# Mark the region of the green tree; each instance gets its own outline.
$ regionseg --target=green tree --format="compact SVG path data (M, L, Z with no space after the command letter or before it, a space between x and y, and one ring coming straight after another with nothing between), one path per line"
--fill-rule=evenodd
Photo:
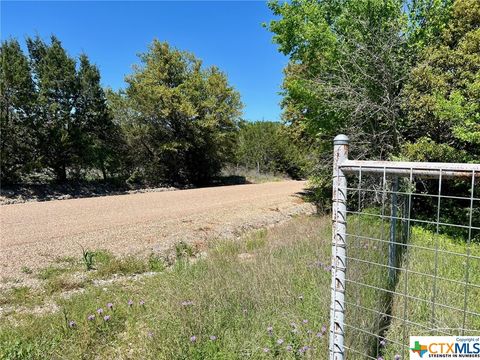
M421 48L436 42L450 15L450 1L432 0L405 1L399 0L355 0L339 1L293 0L289 2L269 2L270 9L280 18L267 24L281 52L291 58L286 68L283 86L283 117L295 135L314 149L319 159L314 169L313 183L316 184L317 198L329 202L332 140L337 133L345 133L350 136L352 144L351 157L385 160L398 155L406 136L405 111L403 104L403 89L412 65L416 63Z
M480 156L480 2L473 0L456 0L453 5L453 10L449 24L442 31L437 44L424 48L420 55L419 61L413 69L404 91L405 109L408 113L405 129L405 136L408 141L404 146L402 154L412 160L435 161L468 161L479 162Z
M100 74L98 69L95 65L91 64L87 56L83 53L80 57L80 64L78 74L78 85L79 92L75 104L75 114L74 118L77 124L76 128L78 132L73 140L74 152L78 157L78 163L84 166L92 167L98 169L102 172L103 179L106 180L109 173L114 174L118 172L120 166L119 151L118 153L119 146L122 141L119 127L113 123L113 118L108 108L105 92L100 84Z
M435 42L423 48L404 88L404 105L407 115L404 127L406 142L402 147L401 156L412 161L466 162L480 163L480 2L473 0L454 0L449 22L442 30ZM442 217L446 223L459 224L465 223L470 211L470 201L442 202ZM467 181L451 181L442 182L442 193L461 198L470 192L471 184ZM424 219L430 219L436 217L437 205L434 198L413 202L414 212ZM459 237L468 238L467 230L445 226L443 231ZM422 183L423 191L434 193L438 188L438 181L432 181ZM480 189L476 186L472 195L478 198Z
M334 1L295 0L290 3L270 3L273 12L282 18L270 23L270 29L274 34L274 41L279 44L280 51L289 56L291 60L285 71L284 90L284 118L287 122L300 123L309 136L326 140L328 144L319 143L319 147L331 148L331 140L338 132L346 132L358 146L358 156L385 159L397 148L401 140L398 123L401 116L400 95L402 81L406 73L407 59L405 39L401 36L406 22L401 2L396 0L346 1L341 3Z
M76 64L74 59L70 58L57 38L52 35L49 46L38 37L34 39L26 39L32 64L37 95L34 126L38 137L38 142L41 155L41 162L48 168L52 170L57 180L64 182L67 178L67 168L74 164L74 142L78 141L77 136L81 135L74 118L76 97L78 93L78 84L76 76Z
M100 74L98 68L90 62L86 54L80 55L78 70L76 60L69 56L58 39L52 35L50 44L45 43L40 37L26 39L33 71L30 80L34 85L35 99L33 103L34 115L31 126L34 132L39 156L36 164L38 170L52 172L57 181L66 181L68 177L82 178L91 169L100 170L105 180L108 174L115 174L119 168L118 146L122 141L119 129L114 123L106 102L106 97L100 83Z
M14 39L2 42L0 49L0 131L1 143L0 152L1 182L16 182L32 165L34 160L35 138L32 126L34 97L34 85L31 76L31 71L27 57L23 53L18 42Z
M401 91L412 65L423 47L438 42L438 37L445 27L450 17L451 0L416 0L412 1L392 0L339 1L294 0L289 2L270 1L269 6L278 19L267 24L280 51L289 57L290 61L285 70L283 100L284 120L293 124L297 134L331 142L332 137L341 132L347 132L359 148L359 156L384 159L396 152L402 141L401 121L403 117Z
M405 34L409 45L413 51L411 55L413 61L417 61L417 55L426 47L434 44L438 44L442 32L446 27L451 17L451 9L453 0L413 0L405 2L405 7L407 10L408 21Z
M158 182L165 181L178 184L205 184L218 173L225 161L232 156L234 139L242 106L239 94L228 83L226 76L215 67L203 68L202 63L191 54L172 48L168 44L155 40L151 45L148 52L140 55L141 65L135 67L134 73L126 78L128 85L126 91L115 94L109 93L109 101L116 119L120 123L130 150L130 157L136 163L136 173L150 182Z
M294 142L284 124L278 122L262 121L256 122L245 122L241 124L237 139L236 156L236 160L237 164L247 169L255 169L259 173L281 173L286 174L294 178L302 177L305 164L304 154L304 150Z

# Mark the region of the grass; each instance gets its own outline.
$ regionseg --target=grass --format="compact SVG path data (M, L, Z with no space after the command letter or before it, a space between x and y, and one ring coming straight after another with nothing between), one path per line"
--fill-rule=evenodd
M31 268L30 270L30 268L26 266L22 266L21 271L23 273L29 275L27 274L32 274L33 272Z
M96 271L89 273L91 279L100 278L107 278L113 275L126 275L141 274L149 271L158 272L165 270L165 260L154 254L150 254L149 258L144 258L132 256L117 257L106 251L102 250L93 252L93 266ZM176 250L178 253L178 244Z
M175 245L175 250L176 258L179 259L191 257L193 256L195 252L194 248L190 245L182 241L181 241Z
M386 359L393 359L398 354L403 360L408 358L409 336L448 335L480 335L480 303L480 251L480 243L471 243L468 248L464 237L454 237L443 234L437 234L418 226L412 226L409 236L408 247L404 247L398 267L409 270L399 271L395 279L390 283L388 273L388 241L379 241L373 239L389 239L390 231L388 221L383 222L375 216L368 216L375 210L369 209L360 216L349 216L348 232L360 235L360 237L348 237L348 258L346 308L346 344L349 348L349 359L365 359L365 353L374 358L381 356ZM464 285L468 260L469 274L467 289ZM464 299L467 293L467 315L464 319ZM397 233L397 241L401 242L401 235ZM435 247L440 251L435 256ZM467 261L468 252L471 256Z
M357 236L347 236L347 256L346 291L345 302L346 306L345 319L345 344L349 350L347 351L349 359L367 359L366 355L377 358L379 354L379 346L380 336L387 325L381 314L388 313L388 306L391 301L389 293L378 289L393 289L388 276L388 243L376 241L369 239L389 239L389 223L380 221L376 216L369 216L369 214L377 214L377 209L366 209L363 216L349 215L346 233L359 235Z
M55 259L55 263L34 273L30 268L27 272L22 268L22 272L38 279L42 280L41 287L30 288L19 284L5 290L0 290L0 305L8 306L8 309L13 309L5 312L7 315L13 312L14 308L20 306L28 310L41 305L46 301L50 299L55 301L60 297L69 292L77 290L84 289L93 284L93 280L104 279L109 279L113 277L140 274L147 272L160 272L166 269L165 259L152 254L148 258L128 256L124 257L117 257L107 251L101 250L93 251L94 257L94 267L93 271L87 271L85 266L81 258L67 257Z
M3 345L1 359L41 359L47 354L52 358L178 359L231 359L279 357L289 359L298 358L300 350L306 352L307 358L320 358L327 348L326 326L329 314L329 286L330 272L321 265L329 262L330 235L329 219L312 217L297 219L267 231L257 231L238 241L217 241L212 243L207 257L192 262L185 258L180 258L171 269L150 277L120 285L114 284L104 288L87 286L85 292L67 299L57 300L62 312L42 316L28 315L13 315L5 319L0 326L0 341ZM108 269L118 269L117 262L105 254L101 254ZM91 313L97 315L94 321L86 320ZM107 303L113 303L113 310L106 307ZM111 316L107 322L102 318L107 314ZM95 311L100 308L105 311L100 315ZM75 326L69 327L69 321L75 321ZM104 266L97 263L98 271ZM190 340L192 336L196 337L195 343ZM131 298L133 306L127 305Z
M259 172L255 169L248 169L241 167L238 168L232 167L225 169L222 172L224 176L233 176L244 179L245 183L252 183L257 184L269 182L286 181L284 180L291 179L287 175L279 173L263 172Z
M68 269L54 266L50 266L40 270L38 274L38 278L42 280L48 280L57 277L62 274L68 271Z
M59 275L61 276L56 276L49 279L45 282L44 287L46 292L50 295L79 289L84 288L86 284L86 280L81 278L76 278L69 276L63 275Z
M31 305L29 306L40 304L42 300L42 297L27 286L18 286L20 287L15 287L8 290L4 292L0 298L0 305L12 305L10 306Z
M299 358L322 359L327 357L331 275L330 268L330 218L297 217L288 222L267 230L254 231L237 240L211 241L206 256L192 258L196 250L185 243L178 243L174 250L177 260L171 266L155 255L142 259L131 257L118 258L105 251L96 251L94 258L95 271L86 271L80 260L71 262L72 272L47 268L41 274L54 295L72 285L70 275L82 273L87 280L79 284L85 291L66 299L56 295L55 300L61 311L41 316L27 313L12 314L3 318L0 324L0 359L44 359L46 354L53 359L73 358L92 359L108 358L123 359L295 359ZM386 270L388 244L366 238L388 238L388 224L370 216L350 216L348 230L365 238L349 237L346 330L346 345L359 351L349 353L349 359L364 359L366 354L392 359L399 353L405 360L404 348L395 344L404 342L404 335L425 335L440 331L458 335L463 323L462 312L441 308L441 304L462 308L465 287L451 281L437 281L435 331L426 331L420 326L404 327L403 318L427 327L432 324L432 309L421 302L409 300L406 309L403 296L388 297L387 292L359 284L389 289L399 294L406 292L412 297L431 300L433 287L426 276L417 276L412 273L433 273L434 252L413 247L403 253L402 264L411 270L407 278L401 274L390 284ZM439 249L465 254L465 242L445 235L436 236L423 228L413 227L410 236L410 244L431 248L438 244ZM464 256L437 257L437 276L462 281L466 264ZM479 313L480 266L477 259L469 258L470 282L478 285L468 290L468 311ZM159 274L107 285L94 286L90 280L110 277L114 274L132 274L154 270ZM34 297L30 290L17 288L6 301L19 305L24 297ZM480 319L472 315L465 318L465 327L476 333L480 332ZM471 244L470 255L480 256L480 244ZM391 323L381 316L382 312L391 314ZM388 339L385 348L379 343L382 338ZM88 320L89 315L95 315L95 320Z
M462 335L462 329L466 329L464 335L480 335L480 316L476 315L480 313L480 257L480 244L474 242L470 246L470 255L477 257L466 259L467 249L464 239L458 239L445 235L435 235L430 232L418 227L413 227L411 237L411 244L432 249L438 244L438 249L446 252L440 252L437 258L437 278L435 282L431 277L421 274L435 274L435 255L433 251L412 247L404 261L406 268L415 272L400 277L395 291L401 294L406 292L409 297L400 296L394 297L392 314L394 318L388 330L387 339L392 340L386 350L386 354L398 353L402 354L406 350L396 343L404 343L404 336L407 344L409 335L423 336L436 335ZM467 260L469 269L468 286L465 290L465 279ZM466 310L469 312L464 319L464 299L467 294ZM434 312L430 303L434 298L436 304ZM406 326L403 321L405 317L409 322Z
M252 252L265 246L266 244L266 239L267 231L266 229L262 229L255 232L251 232L253 233L246 239L245 244L245 248L247 252Z

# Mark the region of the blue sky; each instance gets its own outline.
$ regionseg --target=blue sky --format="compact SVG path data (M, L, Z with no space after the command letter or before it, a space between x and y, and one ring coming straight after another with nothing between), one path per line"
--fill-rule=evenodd
M278 120L281 112L279 91L282 80L282 70L288 60L277 51L276 45L272 43L272 34L260 25L274 18L264 2L256 1L234 2L230 1L158 2L68 1L36 2L1 0L1 39L15 37L24 45L25 37L37 34L46 39L52 34L58 36L67 50L74 57L84 51L101 70L103 85L116 89L124 87L124 76L130 73L132 64L138 63L137 53L146 51L148 44L155 38L168 42L179 49L191 51L207 65L218 65L228 76L230 81L240 92L245 105L244 118L250 120Z

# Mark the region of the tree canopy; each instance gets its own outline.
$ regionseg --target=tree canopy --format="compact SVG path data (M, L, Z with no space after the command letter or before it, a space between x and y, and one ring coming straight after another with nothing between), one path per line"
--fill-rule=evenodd
M220 171L221 167L233 154L234 139L241 113L242 105L239 94L228 82L226 75L215 67L204 68L201 61L192 54L171 47L166 43L156 40L149 46L149 51L140 55L141 65L135 67L134 73L126 78L128 85L125 91L117 93L110 92L110 104L117 121L123 130L138 172L150 180L160 179L179 184L205 184Z
M0 153L1 179L13 181L18 180L22 172L26 172L33 162L36 142L34 141L32 121L33 121L35 92L29 61L22 51L19 42L14 40L2 43L0 50L0 64L1 68L0 83L0 120L1 142Z
M235 163L247 169L254 169L259 173L275 173L286 174L293 178L302 178L306 172L306 167L308 162L306 158L306 150L301 145L294 142L290 135L286 126L278 122L266 121L260 121L256 122L245 122L241 123L237 139Z
M21 176L36 170L44 170L53 174L58 181L65 181L69 172L74 177L81 177L81 172L97 166L105 166L105 151L108 141L105 129L113 129L113 124L106 105L106 100L100 82L100 76L97 67L90 63L86 55L80 56L80 64L78 70L76 60L68 55L58 38L52 36L49 44L38 37L27 39L28 57L23 53L18 42L14 40L4 41L1 46L1 91L2 107L1 111L2 153L2 181L6 182L18 181Z
M24 54L17 40L3 41L0 51L1 63L0 93L1 105L1 179L3 183L23 181L31 175L51 176L58 181L90 178L93 173L100 173L103 179L115 177L136 182L155 184L202 185L208 183L234 155L235 140L242 108L239 94L228 82L226 75L216 67L205 67L193 54L176 49L155 39L146 53L140 55L140 64L134 67L134 72L126 78L127 88L116 92L102 89L99 69L91 62L85 53L74 59L66 51L58 38L53 35L48 43L38 37L27 39L28 56Z
M473 0L457 0L453 5L451 19L442 31L437 42L423 49L419 55L419 60L411 70L409 79L404 87L404 108L407 113L407 119L404 130L406 142L402 153L413 160L434 161L479 161L480 155L480 2Z
M318 152L318 164L315 177L321 196L326 197L330 174L332 141L335 134L346 133L352 139L352 157L385 160L399 157L411 160L442 161L479 161L479 58L479 28L480 4L474 0L420 0L412 1L392 0L338 1L294 0L289 2L271 1L269 6L278 19L267 24L280 51L291 59L284 71L282 115L295 137L314 145Z

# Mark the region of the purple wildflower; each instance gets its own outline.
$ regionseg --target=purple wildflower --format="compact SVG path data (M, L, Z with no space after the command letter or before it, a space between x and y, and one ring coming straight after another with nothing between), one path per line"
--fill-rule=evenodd
M105 311L101 308L99 308L98 310L97 308L97 313L100 314L101 314Z
M184 301L180 304L183 306L192 306L194 304L193 301L187 300L185 301Z
M111 317L109 316L111 315L107 315L105 316L104 317L104 321L109 321Z
M266 353L267 353L271 350L269 348L265 348L262 350Z
M128 303L127 303L129 307L133 306L134 303L133 300L129 299L131 300L128 300Z
M379 360L383 360L385 359L381 356L380 356L376 359Z
M277 342L278 345L282 345L284 342L284 340L282 339L278 339Z
M217 337L213 335L211 335L210 338L211 341L213 341L217 340Z
M267 328L267 332L271 335L273 332L273 328L274 327L270 326L268 327Z
M139 304L140 306L144 306L145 305L145 301L144 300L140 300Z
M87 320L91 321L95 320L95 315L94 314L90 314L87 318Z
M197 339L198 338L194 335L190 337L190 341L193 343L195 343Z
M324 334L325 333L327 329L326 325L323 325L321 329L322 334Z
M154 334L153 333L152 331L149 331L147 334L148 337L151 338L152 338Z
M394 357L394 360L401 360L401 356L398 354L397 353Z
M113 307L113 303L108 303L107 306L108 309L112 309Z
M379 344L380 344L381 347L385 347L386 343L386 340L384 339L382 339Z
M294 348L290 345L287 345L286 348L287 351L292 351L293 349Z
M304 347L300 348L298 352L301 354L303 354L308 350L311 348L308 346L302 346Z
M308 322L307 318L306 320L305 318L302 322L304 323L302 324L307 324Z
M316 334L316 337L321 338L323 335L323 333L319 332Z
M76 326L76 322L72 320L68 322L68 324L70 328L72 328Z

